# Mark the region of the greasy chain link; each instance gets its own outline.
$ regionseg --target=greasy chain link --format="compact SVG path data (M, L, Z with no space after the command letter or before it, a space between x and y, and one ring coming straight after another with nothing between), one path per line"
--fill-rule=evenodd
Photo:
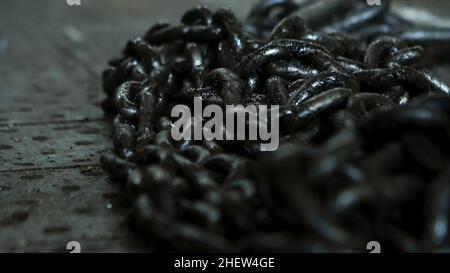
M265 0L256 5L242 24L228 9L220 9L214 12L204 7L197 7L185 12L180 25L156 24L144 36L128 42L121 57L110 62L103 76L104 90L108 96L102 106L114 114L113 131L114 150L101 155L101 165L120 185L131 205L129 218L132 227L159 250L180 251L285 251L300 252L365 251L366 241L377 240L387 249L398 251L449 251L450 242L450 88L429 71L436 63L448 61L450 44L450 30L423 28L405 21L390 11L390 1L382 1L383 6L368 6L366 1L347 0L307 1ZM171 136L172 121L170 111L174 105L185 104L191 107L195 96L201 96L204 104L280 105L280 148L274 152L260 152L254 141L174 141Z

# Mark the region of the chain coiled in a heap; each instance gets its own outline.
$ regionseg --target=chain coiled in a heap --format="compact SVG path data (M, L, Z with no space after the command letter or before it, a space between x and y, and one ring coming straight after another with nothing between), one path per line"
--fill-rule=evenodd
M115 113L112 151L101 156L101 164L112 177L122 182L123 190L132 205L130 217L132 226L161 250L194 251L320 251L364 251L367 241L378 240L385 250L406 251L449 251L450 240L450 88L424 68L434 64L436 55L442 60L450 46L450 31L445 29L419 29L391 14L388 0L379 7L368 6L365 1L347 0L305 1L300 4L284 0L269 0L258 3L243 25L226 8L213 12L203 6L185 12L180 25L156 24L143 37L129 41L119 59L110 62L110 66L104 73L105 108ZM201 96L204 104L253 104L280 105L280 148L275 152L259 152L253 143L245 141L173 141L170 132L172 125L170 110L178 104L192 105L195 96Z

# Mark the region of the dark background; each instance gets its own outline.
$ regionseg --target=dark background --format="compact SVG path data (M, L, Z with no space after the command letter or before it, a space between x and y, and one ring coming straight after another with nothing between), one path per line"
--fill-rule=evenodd
M0 252L45 252L64 251L68 241L80 241L83 252L133 252L147 250L139 239L130 234L125 221L125 213L121 207L117 188L107 178L98 165L99 154L111 146L110 130L99 104L103 97L100 75L108 60L117 55L128 39L141 35L157 20L176 22L185 10L196 4L205 4L212 8L222 6L231 7L241 18L256 0L206 0L202 1L186 0L81 0L82 6L68 6L65 0L0 0ZM431 24L450 27L450 1L442 0L405 1L396 1L395 9L404 16L414 20ZM443 67L436 69L440 76L450 79L448 68Z

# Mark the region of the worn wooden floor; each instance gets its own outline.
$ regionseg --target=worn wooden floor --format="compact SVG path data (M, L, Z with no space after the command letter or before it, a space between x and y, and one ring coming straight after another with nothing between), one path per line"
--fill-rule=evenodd
M177 21L185 10L199 2L195 0L180 1L146 0L123 1L119 0L81 0L82 6L68 6L65 0L36 0L30 1L2 0L0 4L0 252L37 252L64 251L68 241L76 240L82 244L82 251L95 252L146 251L127 229L124 220L125 214L118 204L117 190L98 166L99 153L111 146L109 127L98 104L103 99L100 75L108 60L117 55L128 39L143 34L156 20ZM218 6L220 2L208 1L211 6ZM244 7L254 0L240 2Z
M84 252L104 252L143 251L152 250L142 246L139 240L130 233L124 221L125 214L118 201L117 190L98 166L99 153L111 146L109 127L98 104L102 98L100 74L108 59L116 55L128 39L141 34L156 20L175 21L189 7L198 1L164 1L81 0L82 5L78 7L69 7L64 0L36 0L30 1L2 0L0 7L0 252L43 252L64 251L68 241L79 241ZM208 4L216 7L225 3L229 6L239 7L236 11L241 15L254 0L223 1L204 0Z

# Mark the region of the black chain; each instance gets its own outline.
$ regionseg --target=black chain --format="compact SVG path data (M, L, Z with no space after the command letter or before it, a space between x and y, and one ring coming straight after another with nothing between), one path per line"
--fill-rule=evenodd
M201 6L186 12L180 25L157 24L142 37L129 41L120 58L112 61L103 76L104 90L108 96L104 103L105 109L115 113L112 151L101 156L101 163L111 176L122 183L124 192L132 204L130 218L133 227L161 250L194 251L364 251L367 241L378 240L387 249L398 251L449 251L450 241L450 88L425 69L436 63L434 58L450 48L450 31L443 29L423 30L415 28L390 12L390 1L384 1L381 7L370 7L363 1L334 0L330 1L305 1L301 6L292 1L266 0L256 6L242 25L229 10L221 9L215 12ZM172 122L170 112L173 106L180 103L192 106L194 96L202 97L204 104L280 104L280 148L275 152L260 152L254 141L173 141L170 133Z

